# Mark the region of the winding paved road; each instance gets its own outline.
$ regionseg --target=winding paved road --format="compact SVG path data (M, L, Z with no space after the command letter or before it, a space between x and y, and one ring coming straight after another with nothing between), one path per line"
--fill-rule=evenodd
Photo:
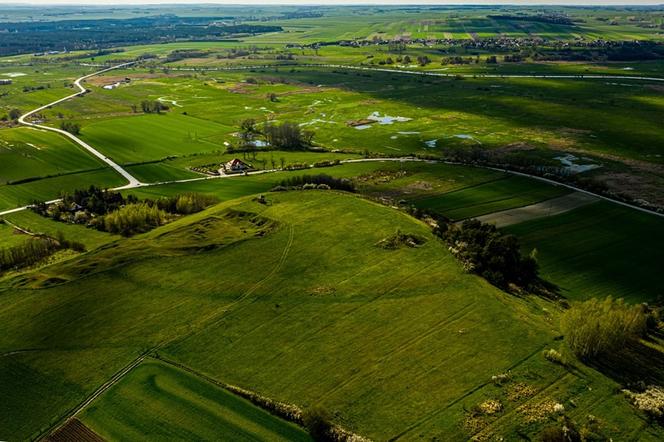
M34 123L27 121L28 118L41 111L86 93L86 88L80 83L86 79L106 72L135 64L137 62L128 62L98 71L79 78L73 84L80 89L78 92L35 109L21 116L18 120L20 124L31 127L58 133L67 137L101 160L125 178L129 183L123 186L116 189L118 190L138 187L144 185L123 168L112 160L73 134L61 129L51 127Z
M55 132L67 137L100 159L128 180L128 184L111 190L124 190L133 188L235 177L244 175L222 175L149 183L141 182L112 160L76 136L63 130L26 121L27 118L45 109L86 93L86 89L80 84L83 80L112 70L136 64L136 61L117 65L80 77L74 83L81 91L35 109L18 118L20 123L27 126ZM304 64L291 66L334 68L384 72L411 75L419 75L443 77L455 77L460 76L470 78L531 78L554 79L613 79L664 82L664 78L654 77L619 75L582 75L512 74L508 75L494 74L456 74L396 69L376 68L360 66L324 64ZM660 213L616 200L566 184L538 176L513 171L482 166L474 166L482 168L502 171L508 173L527 177L559 186L563 186L579 192L660 217L664 217L664 213ZM261 66L242 66L211 68L179 68L175 67L169 69L183 71L220 71L247 70L261 68L287 67L292 65L265 65ZM456 163L440 160L424 160L413 157L402 157L398 158L370 158L347 160L342 160L341 163L369 162L380 161L414 161L466 165L461 163ZM24 206L0 212L1 216L25 210L30 206ZM280 168L251 172L246 175L253 175L280 171ZM101 65L89 64L81 64L88 67L101 67ZM51 204L60 200L56 199L46 202Z

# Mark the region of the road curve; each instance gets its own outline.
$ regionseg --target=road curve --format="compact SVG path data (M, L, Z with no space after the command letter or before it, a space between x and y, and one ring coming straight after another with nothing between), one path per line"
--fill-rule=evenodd
M107 68L79 78L73 83L80 91L30 111L23 115L18 120L19 123L26 126L58 133L67 137L101 160L125 178L129 183L116 189L119 190L133 188L143 185L142 183L114 161L97 150L76 136L64 130L34 123L27 121L27 118L41 111L86 93L86 88L80 83L85 79L116 69L135 64L137 62L128 62Z

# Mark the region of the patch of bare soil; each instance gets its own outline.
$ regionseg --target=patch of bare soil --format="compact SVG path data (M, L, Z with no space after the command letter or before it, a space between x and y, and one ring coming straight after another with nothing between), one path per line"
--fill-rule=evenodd
M478 217L477 219L485 223L495 224L499 228L521 223L527 221L557 215L567 212L594 202L598 201L598 198L579 192L574 192L570 194L522 207L496 212Z
M375 121L374 120L364 119L359 119L357 120L351 120L346 122L347 126L352 127L354 127L368 125L375 123Z
M46 442L103 442L104 439L76 418L72 418L61 428L46 438Z
M406 187L407 190L417 191L424 190L424 191L433 189L433 185L430 183L426 181L417 181L412 183L407 186Z
M647 85L646 87L649 89L659 92L664 92L664 86L662 85Z
M505 153L512 152L531 151L537 149L531 145L526 142L514 142L499 148L495 150L498 152L502 152Z

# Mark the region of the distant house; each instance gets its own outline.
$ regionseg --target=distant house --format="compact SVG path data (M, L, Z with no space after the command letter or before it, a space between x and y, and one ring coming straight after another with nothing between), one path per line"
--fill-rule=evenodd
M246 163L239 159L236 158L226 163L222 166L225 173L240 173L251 170L252 168L251 164Z
M10 79L0 79L0 85L10 85L12 84L12 80Z

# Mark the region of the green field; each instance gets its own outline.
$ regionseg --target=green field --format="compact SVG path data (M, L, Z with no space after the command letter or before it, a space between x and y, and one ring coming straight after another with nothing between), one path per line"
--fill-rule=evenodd
M599 202L564 214L507 227L505 230L518 236L526 250L537 249L543 277L558 285L563 295L575 300L609 296L623 297L632 302L653 302L661 297L661 279L657 269L664 258L662 247L664 240L664 220L660 217L642 213L605 202Z
M21 180L52 176L101 168L103 164L76 145L67 140L62 136L45 131L26 128L17 128L13 129L0 130L0 184Z
M113 170L109 168L101 168L96 171L70 174L37 180L15 185L0 185L0 209L10 209L26 205L36 201L46 201L58 198L64 192L71 192L77 189L84 188L94 185L105 188L119 187L127 183L125 180Z
M569 189L562 187L557 187L530 179L514 176L508 176L497 180L438 195L416 199L414 203L416 207L435 211L444 215L453 220L459 220L532 204L569 193Z
M107 440L135 440L147 438L151 440L221 440L248 441L309 441L309 437L303 430L276 417L223 389L181 370L150 359L140 365L91 405L80 417L85 424Z
M549 369L539 353L545 346L554 345L556 308L535 299L520 299L502 293L476 276L465 274L426 226L401 213L351 195L314 191L268 194L268 207L245 199L224 204L143 235L4 283L0 349L4 354L2 371L5 402L0 410L4 422L11 422L10 434L26 437L55 419L145 349L154 349L214 379L249 388L275 400L291 402L304 408L319 403L333 412L337 423L374 439L387 439L400 433L434 435L446 428L460 440L474 433L459 426L459 405L478 398L468 393L492 394L486 381L509 368L547 396L553 383L556 401L581 398L609 401L602 417L606 430L616 437L636 431L643 423L621 398L605 395L613 383L598 375L586 378ZM375 244L398 229L422 236L427 241L422 247L385 250ZM521 426L519 413L500 423L508 433ZM538 365L539 381L528 376L529 365ZM526 426L529 434L537 432L545 422ZM592 387L579 393L578 384ZM15 354L17 349L37 349ZM121 422L123 413L114 408ZM55 397L53 391L68 391ZM40 413L33 412L38 400ZM257 215L238 216L246 211ZM85 354L85 365L78 361Z
M557 215L535 218L500 230L517 237L523 253L537 258L541 280L495 282L494 273L457 258L467 244L446 242L442 216L454 222L554 199L574 190L526 176L537 175L654 210L664 211L664 8L631 5L608 7L445 5L267 6L263 5L25 6L0 7L0 213L92 186L117 189L128 182L106 163L110 158L142 184L121 192L145 200L143 207L123 207L116 221L142 223L141 215L158 219L150 232L125 237L44 217L28 209L0 216L0 440L42 440L74 416L106 440L310 440L299 411L324 410L338 428L374 441L487 441L560 440L543 434L553 428L578 429L584 441L664 441L663 423L632 403L624 391L664 385L664 303L660 273L664 259L664 217L603 200ZM562 317L584 300L609 297L622 298L649 314L648 331L597 357L582 360L573 354ZM274 189L304 175L324 174L353 181L356 191ZM513 238L500 238L468 251L500 268L525 262L516 253L503 257ZM60 134L21 126L13 114L43 107L30 121L71 131L107 158L104 162ZM14 227L83 244L86 250L45 240L31 244L59 250L45 258L37 248L9 249L27 240ZM85 93L51 107L46 104L75 93L74 79L128 61L137 61L84 80ZM252 164L255 174L214 175L221 165L235 158ZM288 145L266 146L270 126L288 122ZM157 200L192 192L213 196L206 210L183 216L204 197ZM95 199L65 208L71 213L107 205ZM289 421L269 412L276 402L290 410ZM294 125L311 134L294 141ZM241 133L253 119L251 135Z

